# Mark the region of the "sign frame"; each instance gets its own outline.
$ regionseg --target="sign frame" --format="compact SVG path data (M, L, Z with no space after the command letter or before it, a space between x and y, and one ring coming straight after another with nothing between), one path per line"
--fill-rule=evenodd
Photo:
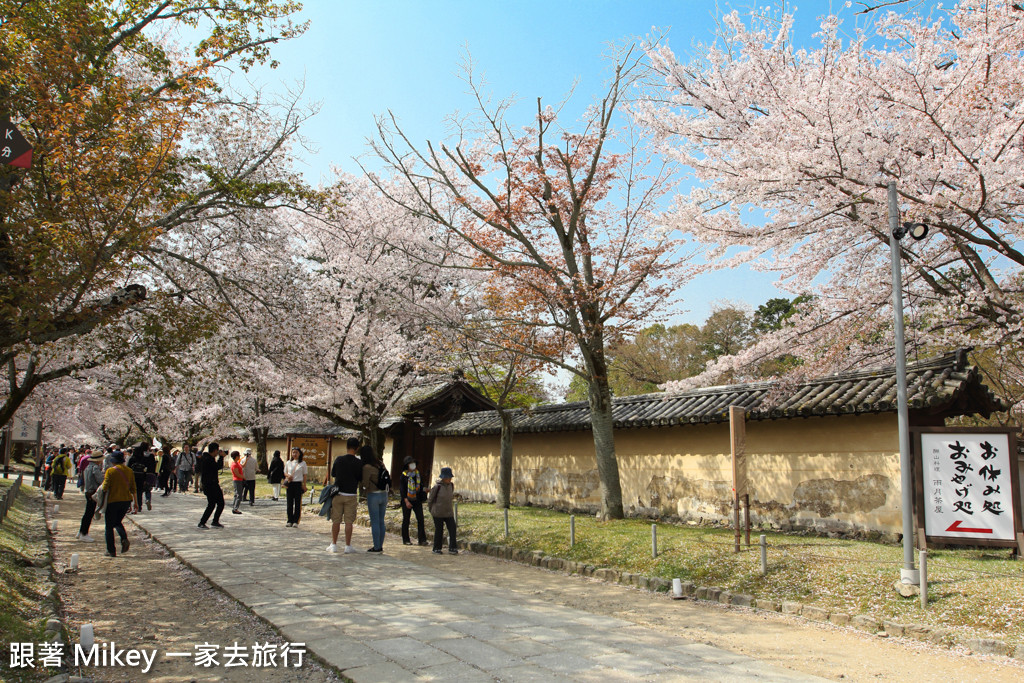
M302 439L314 439L320 441L326 441L326 464L312 464L306 457L306 453L303 454L307 467L325 467L329 472L333 459L333 436L322 434L298 433L290 433L286 435L287 459L290 459L290 454L293 447L299 447L294 445L294 441Z
M949 545L961 545L983 547L1001 547L1016 548L1019 556L1024 556L1024 524L1023 526L1017 447L1017 432L1014 428L964 427L911 427L911 435L914 469L914 494L919 548L933 548L936 544ZM928 534L926 530L923 477L925 468L921 434L965 434L976 435L991 434L1006 435L1009 449L1009 455L1011 510L1013 517L1013 539L991 539Z
M21 443L36 443L41 440L42 425L42 421L30 421L24 420L16 416L12 418L10 425L12 442Z

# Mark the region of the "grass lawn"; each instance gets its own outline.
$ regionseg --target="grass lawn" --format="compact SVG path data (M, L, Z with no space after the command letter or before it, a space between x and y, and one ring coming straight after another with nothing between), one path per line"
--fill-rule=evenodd
M749 593L762 600L792 600L851 615L868 614L878 619L955 629L960 638L983 636L1002 638L1011 643L1024 643L1024 562L1012 561L1009 549L977 550L959 549L930 551L928 569L930 605L923 611L918 600L901 599L891 588L902 565L902 547L868 542L767 533L769 573L761 576L757 531L752 531L752 547L734 554L732 530L657 524L659 558L651 558L651 522L635 519L601 522L590 516L578 515L575 520L575 547L569 547L569 514L533 507L515 507L509 511L511 536L505 539L502 511L489 504L459 503L459 539L507 545L523 550L540 550L549 555L583 563L650 576L681 579L736 592ZM400 511L388 509L388 516L400 520Z
M220 474L219 479L226 501L229 507L234 494L234 490L231 472L227 469L228 463L226 457L225 468ZM267 482L267 476L264 474L257 474L255 495L257 500L266 498L268 499L273 497L273 486ZM315 493L318 497L322 486L321 482L309 480L306 486L315 486ZM285 487L282 483L281 498L283 500L285 496ZM308 501L308 491L307 493L307 503Z
M45 549L45 532L42 528L43 521L38 501L29 500L30 496L39 497L31 488L23 485L21 492L0 527L0 635L0 645L4 662L4 680L14 682L43 680L51 676L43 669L10 669L10 643L33 643L36 650L44 638L44 625L41 620L42 587L33 568L29 563L36 554ZM0 493L5 493L15 480L0 478Z

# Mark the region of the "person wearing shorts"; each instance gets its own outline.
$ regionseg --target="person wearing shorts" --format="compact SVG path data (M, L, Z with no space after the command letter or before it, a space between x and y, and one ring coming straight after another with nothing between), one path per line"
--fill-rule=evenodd
M335 459L330 473L339 492L333 497L331 509L332 531L332 542L327 548L327 552L337 552L337 542L342 521L345 525L345 553L355 553L355 549L351 544L352 535L357 509L357 495L358 487L362 479L363 465L356 453L360 445L359 438L352 437L347 440L347 454Z

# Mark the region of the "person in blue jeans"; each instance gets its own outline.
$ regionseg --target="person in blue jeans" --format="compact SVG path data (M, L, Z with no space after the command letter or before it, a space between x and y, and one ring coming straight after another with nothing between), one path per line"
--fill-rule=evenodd
M385 513L388 497L387 487L379 488L377 484L381 470L385 469L383 464L379 459L371 446L365 445L360 448L359 454L363 465L362 485L367 503L370 520L373 546L367 552L382 553L385 534Z

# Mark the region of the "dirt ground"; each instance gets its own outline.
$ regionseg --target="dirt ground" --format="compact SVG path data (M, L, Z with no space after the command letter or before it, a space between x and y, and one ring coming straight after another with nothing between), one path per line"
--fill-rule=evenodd
M648 627L757 658L773 664L835 680L864 681L893 680L1015 682L1024 681L1024 662L998 657L970 655L905 639L885 638L785 615L692 601L673 601L667 596L466 553L455 556L430 554L430 548L404 547L396 537L389 535L384 552L400 559L453 572L493 584L498 591L512 590L567 606L629 620ZM76 630L81 623L94 623L98 639L167 650L191 647L197 641L220 643L282 642L271 629L168 555L161 546L145 540L133 525L127 525L133 543L127 557L105 558L101 526L94 529L95 544L77 543L74 539L84 502L77 489L60 502L61 533L57 536L55 562L59 572L73 551L81 554L82 572L62 575L59 584L69 620ZM197 669L190 661L158 661L150 681L331 680L327 672L310 664L299 670L250 669L216 670ZM284 502L243 509L245 514L261 514L285 524ZM301 526L329 535L329 523L305 510ZM87 672L98 681L129 680L114 670ZM357 526L354 546L369 546L369 530ZM141 514L159 514L159 498L154 499L155 510Z
M275 631L168 554L165 548L147 539L133 524L125 523L131 544L129 551L114 558L105 557L103 520L94 521L90 533L95 543L76 542L75 538L84 509L84 496L70 485L63 500L48 499L51 519L59 519L58 533L54 537L54 561L65 618L75 642L82 624L92 622L97 642L115 642L118 647L156 649L160 652L151 670L143 676L137 668L83 668L83 675L96 681L151 681L163 683L197 681L335 681L340 679L313 661L305 660L301 668L197 668L192 658L164 658L164 652L192 652L195 644L244 645L271 643L280 647L285 642ZM73 552L79 554L80 570L76 573L63 573ZM159 498L154 496L154 510L140 514L159 514ZM60 507L56 515L51 512L55 504Z

